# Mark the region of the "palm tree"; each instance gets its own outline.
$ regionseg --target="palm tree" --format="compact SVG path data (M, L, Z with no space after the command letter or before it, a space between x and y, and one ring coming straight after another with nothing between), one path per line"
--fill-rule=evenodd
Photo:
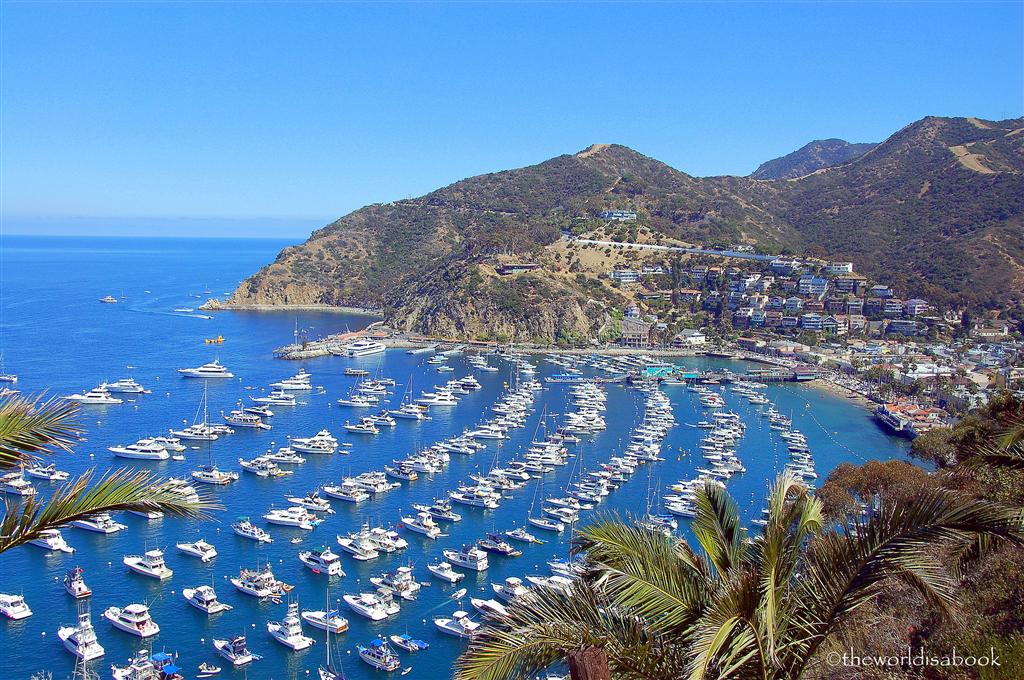
M908 500L884 501L876 513L837 529L824 523L820 502L796 478L784 473L770 491L767 525L752 538L741 525L737 503L720 487L709 483L698 495L692 528L697 547L607 515L582 531L574 548L586 555L588 571L567 593L541 587L509 604L507 616L495 619L474 638L455 666L458 680L491 680L530 676L556 662L567 660L573 680L713 678L776 680L797 678L821 662L816 653L858 607L877 595L893 578L909 583L937 608L947 612L954 604L955 573L932 548L938 545L966 551L979 536L1018 542L1024 540L1021 511L943 491L924 490Z
M170 515L195 518L206 518L206 513L219 507L209 499L190 500L166 486L151 473L120 469L98 476L91 470L59 487L46 502L34 496L19 502L5 501L0 529L0 553L24 544L36 538L46 529L58 528L70 522L100 513L127 510L160 511ZM9 470L23 466L54 450L70 452L83 431L75 419L78 413L77 405L60 400L43 400L12 395L0 400L0 470Z

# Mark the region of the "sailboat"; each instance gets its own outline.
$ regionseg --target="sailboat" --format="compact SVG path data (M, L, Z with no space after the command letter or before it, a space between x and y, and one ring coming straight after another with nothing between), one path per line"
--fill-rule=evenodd
M0 382L13 383L11 384L17 383L18 379L17 374L7 373L5 369L3 352L0 352Z
M203 399L200 406L203 416L201 424L197 422L182 432L193 431L199 436L193 437L206 441L209 463L192 472L191 476L195 481L207 484L226 485L239 479L239 473L232 471L220 471L214 463L210 443L219 436L211 430L208 421L207 396L207 385L204 381ZM171 433L180 436L181 432Z
M545 516L541 513L540 515L535 515L535 509L538 495L542 493L544 480L542 474L537 485L533 499L531 503L529 514L527 520L530 524L538 528L549 531L560 532L564 530L565 526L562 522L556 520Z
M332 646L330 637L331 633L330 626L325 628L326 634L326 660L325 664L319 666L318 671L320 680L346 680L344 673L340 665L332 661L331 654L331 650ZM325 606L325 611L329 618L331 610L328 585Z

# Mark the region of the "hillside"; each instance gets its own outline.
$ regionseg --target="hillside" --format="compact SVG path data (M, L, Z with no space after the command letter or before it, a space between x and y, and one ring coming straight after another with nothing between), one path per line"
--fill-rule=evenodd
M814 140L797 150L786 155L763 163L750 175L751 178L763 180L792 179L804 176L821 169L846 163L861 156L877 145L873 143L850 143L840 139Z
M228 302L234 305L332 304L382 308L394 324L405 329L462 336L552 339L595 336L612 321L610 315L622 301L615 289L578 271L554 248L563 229L601 226L596 214L609 208L637 210L640 224L653 234L692 243L748 242L763 248L851 258L859 270L896 287L903 294L925 295L940 305L961 303L987 307L1020 305L1024 282L1024 127L1021 119L997 122L972 119L927 118L910 125L855 160L792 180L767 181L741 177L695 178L621 145L596 145L574 155L563 155L533 166L469 178L419 198L364 207L315 232L305 244L283 250L275 261L244 282ZM542 265L535 273L499 277L496 265L524 260Z

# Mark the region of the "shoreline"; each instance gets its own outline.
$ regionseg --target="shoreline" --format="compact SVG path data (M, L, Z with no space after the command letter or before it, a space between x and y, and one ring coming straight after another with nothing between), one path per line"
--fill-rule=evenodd
M319 304L297 305L280 305L240 304L228 303L215 299L210 299L197 308L204 311L235 311L268 312L312 311L365 316L384 319L383 311L360 307Z

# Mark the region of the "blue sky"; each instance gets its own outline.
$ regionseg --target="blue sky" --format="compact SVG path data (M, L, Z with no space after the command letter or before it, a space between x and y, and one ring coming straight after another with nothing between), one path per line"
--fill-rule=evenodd
M534 163L599 142L623 143L694 175L748 174L760 163L823 136L875 142L924 115L1021 116L1024 109L1024 5L1020 2L776 3L304 3L4 2L0 19L0 158L3 229L8 233L246 234L299 236L362 205L419 195L471 175Z

